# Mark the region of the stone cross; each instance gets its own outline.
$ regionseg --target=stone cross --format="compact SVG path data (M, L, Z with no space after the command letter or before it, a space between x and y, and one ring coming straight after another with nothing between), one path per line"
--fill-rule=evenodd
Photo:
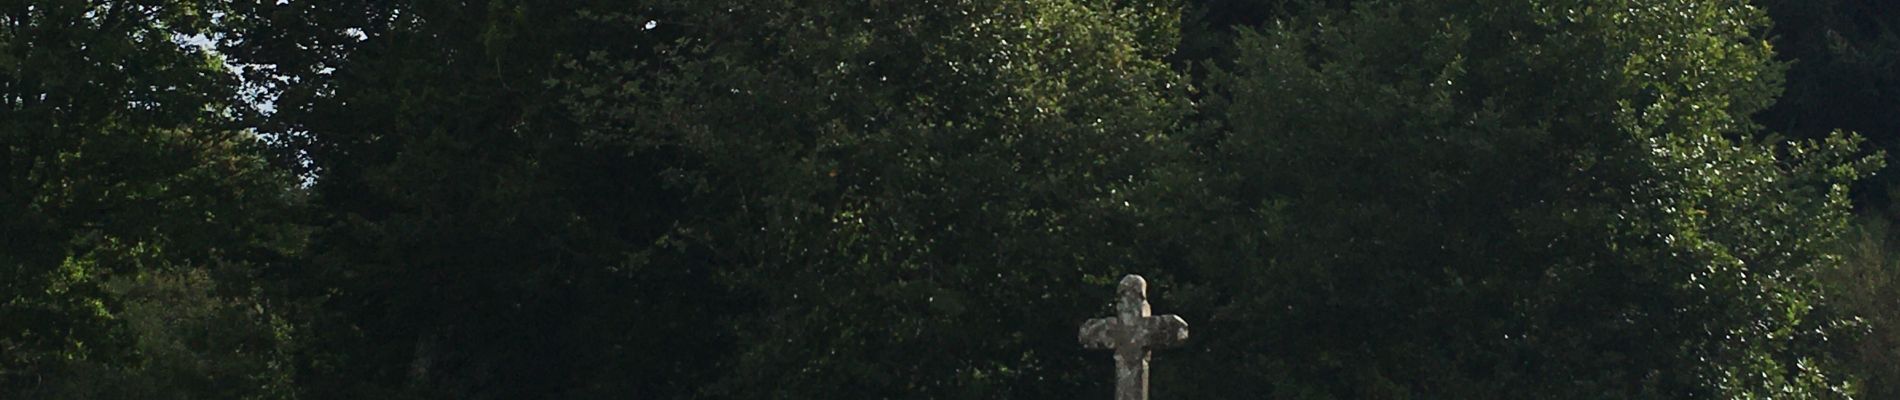
M1081 326L1078 338L1087 349L1113 349L1117 374L1116 400L1147 400L1150 352L1150 348L1172 347L1184 343L1188 337L1187 322L1175 315L1152 315L1147 299L1145 278L1130 273L1120 281L1117 315L1113 317L1090 319Z

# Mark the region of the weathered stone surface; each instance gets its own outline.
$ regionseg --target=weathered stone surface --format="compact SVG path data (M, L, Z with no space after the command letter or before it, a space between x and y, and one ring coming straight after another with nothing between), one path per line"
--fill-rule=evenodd
M1121 281L1116 317L1089 319L1080 328L1079 341L1089 349L1114 349L1117 366L1117 400L1147 400L1150 349L1178 346L1184 343L1188 337L1188 326L1184 319L1174 315L1153 316L1147 299L1145 278L1130 274Z

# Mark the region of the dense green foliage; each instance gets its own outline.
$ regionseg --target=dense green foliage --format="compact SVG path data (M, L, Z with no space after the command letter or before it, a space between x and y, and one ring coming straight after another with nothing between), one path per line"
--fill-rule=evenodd
M1785 93L1774 106L1755 116L1757 120L1772 130L1796 137L1816 137L1841 129L1860 133L1889 155L1900 151L1900 3L1877 0L1821 0L1813 1L1768 1L1765 5L1775 22L1774 41L1780 59L1789 63ZM1856 185L1854 196L1860 215L1854 246L1844 267L1822 277L1842 303L1844 314L1857 316L1859 334L1836 342L1851 370L1865 380L1862 398L1900 398L1900 364L1891 360L1900 359L1900 265L1891 254L1900 245L1891 226L1900 216L1893 193L1900 188L1900 165L1893 163Z
M1866 1L1554 0L1159 2L1032 0L766 2L727 0L589 1L0 1L0 349L0 398L1107 398L1110 356L1079 348L1077 323L1109 312L1112 282L1126 272L1150 277L1157 310L1186 316L1195 335L1186 347L1157 354L1156 398L1879 398L1896 394L1896 268L1882 167L1877 151L1896 144L1896 53L1892 7Z
M235 78L223 73L217 58L200 47L180 44L185 36L209 33L214 4L195 2L138 3L132 2L37 1L0 5L0 101L0 233L0 392L32 398L141 397L187 398L261 396L288 393L284 351L290 344L275 311L248 286L256 267L283 261L301 242L282 214L295 196L287 174L269 165L255 136L234 124Z
M632 273L687 267L721 271L718 281L750 304L728 322L735 344L722 376L702 394L740 398L812 398L840 392L869 397L1058 398L1079 391L1091 363L1074 347L1074 320L1040 315L1088 316L1100 308L1099 299L1048 294L1088 288L1085 278L1108 279L1130 267L1140 251L1126 234L1144 218L1129 196L1155 183L1165 158L1185 87L1162 62L1174 21L1162 10L1055 2L985 1L950 3L876 1L823 7L694 4L636 15L602 14L602 21L658 20L654 32L681 38L646 49L597 49L571 63L585 78L568 80L573 111L582 115L587 137L634 154L667 154L661 187L677 190L684 205L658 252L695 255L697 263L646 261Z
M1216 343L1216 354L1257 354L1248 367L1262 387L1227 386L1219 398L1267 391L1287 399L1323 394L1344 397L1672 398L1817 396L1842 388L1815 355L1832 328L1812 282L1814 272L1835 268L1840 260L1828 252L1847 222L1845 184L1855 177L1854 141L1839 138L1788 145L1754 139L1747 117L1770 102L1775 71L1765 44L1750 37L1763 15L1737 2L1659 2L1640 8L1471 0L1430 5L1363 3L1349 11L1315 12L1281 21L1239 40L1234 69L1214 72L1215 164L1233 167L1221 190L1249 210L1274 218L1274 229L1262 234L1264 272L1250 269L1215 281L1256 283L1213 292L1253 294L1221 309L1241 320L1233 328L1288 341Z

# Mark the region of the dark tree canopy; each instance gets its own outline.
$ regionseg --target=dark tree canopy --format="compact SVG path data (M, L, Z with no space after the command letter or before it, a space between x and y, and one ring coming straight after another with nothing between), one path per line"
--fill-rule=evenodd
M275 322L280 309L251 292L246 284L259 268L283 262L301 246L301 238L285 214L296 199L288 174L270 162L255 134L237 122L236 78L225 73L216 54L189 38L214 35L219 4L212 2L121 2L37 1L0 5L0 164L0 396L29 398L142 397L182 398L268 396L291 393L283 368L289 344Z
M1612 0L1256 1L853 0L822 2L707 0L594 1L0 0L0 332L0 398L1101 398L1111 393L1112 362L1075 341L1078 323L1109 312L1116 278L1146 274L1155 306L1195 324L1188 344L1155 355L1156 398L1879 398L1894 394L1900 272L1880 151L1900 143L1895 7L1879 1Z
M1878 163L1853 156L1857 141L1840 137L1789 144L1760 141L1747 117L1769 103L1778 69L1757 34L1764 15L1739 2L1665 2L1645 8L1588 7L1589 1L1538 6L1517 1L1467 1L1428 5L1369 2L1280 20L1240 36L1231 70L1217 69L1211 82L1213 163L1234 167L1216 187L1247 212L1262 214L1276 228L1261 233L1259 266L1213 281L1253 283L1212 292L1250 294L1223 307L1238 320L1225 328L1284 341L1233 340L1203 357L1257 356L1247 367L1260 387L1229 385L1212 398L1267 392L1280 397L1506 397L1519 398L1825 396L1847 389L1814 355L1831 330L1811 275L1840 264L1829 252L1848 221L1845 184Z

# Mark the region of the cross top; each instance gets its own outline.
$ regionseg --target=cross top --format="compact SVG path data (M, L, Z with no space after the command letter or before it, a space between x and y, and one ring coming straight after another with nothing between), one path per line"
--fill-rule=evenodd
M1129 274L1121 280L1118 291L1117 315L1113 317L1089 319L1081 327L1078 338L1085 347L1093 349L1113 349L1117 367L1117 400L1147 400L1150 349L1176 346L1184 343L1188 337L1187 322L1175 315L1152 315L1146 292L1146 280L1138 275Z

